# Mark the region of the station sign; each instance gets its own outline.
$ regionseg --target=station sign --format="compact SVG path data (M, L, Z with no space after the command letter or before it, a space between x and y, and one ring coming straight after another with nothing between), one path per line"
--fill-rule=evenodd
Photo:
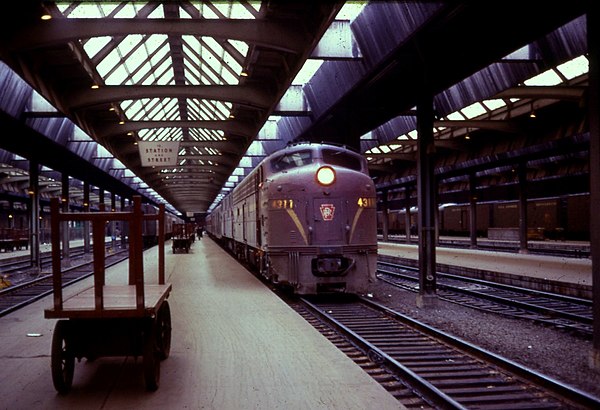
M173 166L177 165L177 160L179 149L179 141L139 141L138 144L141 161L141 165L144 167L157 166Z

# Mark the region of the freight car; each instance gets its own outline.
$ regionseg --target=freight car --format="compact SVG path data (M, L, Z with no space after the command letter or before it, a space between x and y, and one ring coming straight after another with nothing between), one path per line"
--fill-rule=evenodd
M369 176L366 160L359 154L344 147L327 144L299 143L287 147L266 157L215 209L207 218L207 232L239 258L256 267L260 273L274 283L291 288L296 294L309 294L335 292L360 293L366 292L369 281L375 279L377 256L376 215L376 197L374 184Z

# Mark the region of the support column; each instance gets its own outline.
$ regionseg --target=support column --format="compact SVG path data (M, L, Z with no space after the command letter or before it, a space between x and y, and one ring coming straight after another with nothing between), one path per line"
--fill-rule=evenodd
M476 193L477 186L477 182L476 175L472 172L469 176L469 183L470 193L469 197L470 205L469 219L470 235L470 248L477 248L477 191Z
M406 243L409 244L411 243L411 223L410 200L410 189L407 185L405 188L405 210L406 208L405 217L405 229Z
M105 203L105 193L104 189L100 188L99 189L99 194L98 192L99 200L99 205L104 205ZM106 209L101 209L101 211L104 211ZM100 206L99 207L100 209Z
M30 257L31 265L34 270L41 271L40 242L40 225L39 218L40 214L39 207L39 165L37 162L29 160L29 194L30 200L29 204L30 216Z
M528 244L527 233L528 229L527 206L527 170L526 163L523 162L518 165L518 181L519 203L519 239L520 243L519 248L519 253L528 254Z
M383 241L388 241L389 227L389 211L388 194L388 190L384 190L382 193L382 231Z
M83 231L84 249L84 253L90 253L91 248L90 233L90 221L83 221ZM90 212L90 186L88 182L84 182L83 191L84 189L83 208L83 212Z
M435 225L436 203L434 168L434 159L435 151L433 133L433 98L431 94L425 94L417 104L417 127L418 137L417 148L418 152L417 173L418 208L419 256L419 294L417 298L417 306L422 308L437 306L436 283Z
M593 303L593 348L591 354L591 367L600 370L600 216L593 205L600 203L600 93L599 75L600 41L600 18L596 8L588 1L587 20L589 71L588 99L590 138L590 205L590 238L592 269Z
M69 266L70 250L70 235L69 222L65 220L61 225L61 233L62 255L63 261L67 267ZM62 212L69 212L69 175L64 172L61 175L61 204Z

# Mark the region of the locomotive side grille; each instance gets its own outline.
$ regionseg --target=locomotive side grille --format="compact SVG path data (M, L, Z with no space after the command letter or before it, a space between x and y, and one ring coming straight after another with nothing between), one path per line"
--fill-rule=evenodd
M299 283L299 261L300 259L299 252L293 251L289 253L289 280L290 284L294 285Z

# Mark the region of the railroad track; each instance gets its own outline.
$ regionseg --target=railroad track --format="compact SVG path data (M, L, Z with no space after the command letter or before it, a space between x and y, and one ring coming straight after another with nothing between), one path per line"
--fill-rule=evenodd
M53 292L52 274L46 274L35 279L0 290L0 317L5 315L31 303ZM93 260L90 260L63 270L63 283L67 286L93 275ZM106 267L116 264L128 258L129 254L129 250L121 250L117 252L106 255Z
M343 339L351 348L346 348L363 362L362 366L367 367L376 365L386 370L383 385L404 405L409 408L462 409L472 408L483 409L501 409L532 408L541 409L600 408L600 400L470 344L364 298L340 299L336 300L300 299L304 315L313 314L321 323L317 328L321 327L329 338Z
M477 279L442 273L437 273L437 293L440 298L451 302L489 312L529 320L562 329L568 330L587 338L591 338L593 334L593 324L592 301L588 300L501 284ZM418 273L415 268L401 266L385 262L379 262L378 278L392 285L418 293Z

